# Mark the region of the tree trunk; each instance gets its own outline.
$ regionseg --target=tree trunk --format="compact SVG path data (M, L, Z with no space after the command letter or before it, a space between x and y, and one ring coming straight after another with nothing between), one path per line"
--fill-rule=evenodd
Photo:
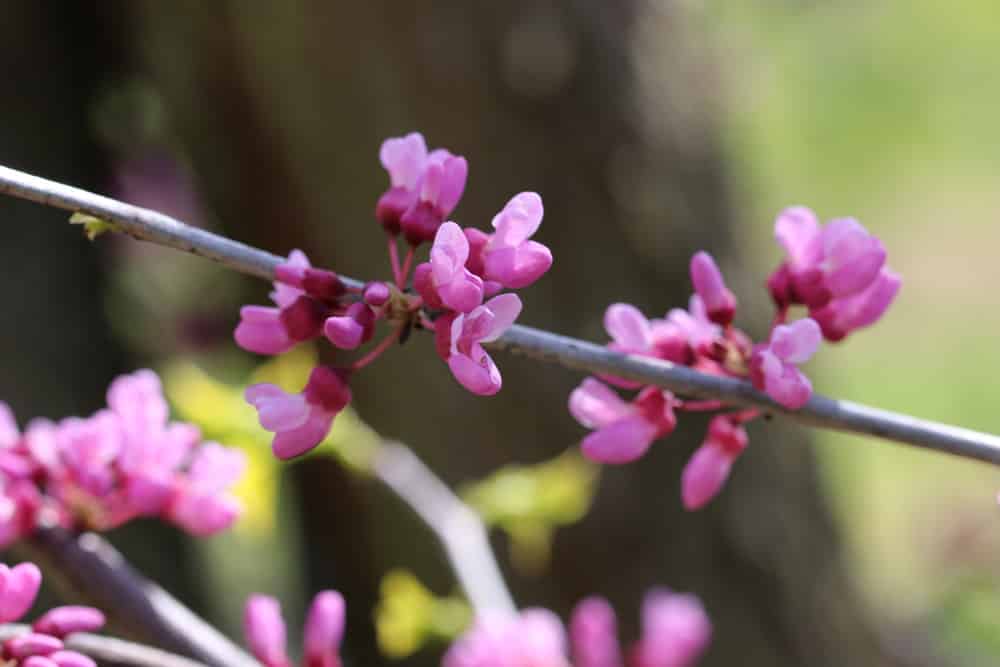
M607 303L627 300L656 315L688 299L687 258L699 247L720 254L730 276L741 275L729 231L736 221L719 144L717 88L704 40L671 3L573 1L320 3L301 0L282 3L144 3L136 32L212 203L232 236L282 254L300 246L316 261L352 276L372 278L389 274L381 232L371 214L386 181L376 157L381 139L419 128L433 145L445 145L471 161L469 187L456 216L462 224L484 227L511 195L530 188L543 194L547 216L539 237L554 250L554 270L525 294L524 323L594 340L605 340L600 321ZM594 591L609 596L621 613L625 635L634 636L641 592L654 584L701 593L716 625L715 642L703 665L886 665L844 576L836 533L820 492L806 435L774 423L760 424L724 495L703 512L688 515L679 508L679 470L701 436L704 423L685 418L683 428L636 464L605 469L594 509L584 521L558 534L550 570L542 579L511 577L521 604L551 606L565 615L573 602ZM451 483L480 477L505 462L545 460L577 442L583 433L566 412L566 398L580 378L574 373L516 358L499 358L506 388L494 399L471 396L458 387L433 351L430 336L416 336L354 381L355 407L384 435L403 439ZM361 664L375 664L368 625L378 577L389 566L407 565L442 593L452 584L430 535L382 490L347 482L326 463L309 461L299 475L312 542L312 583L350 589L350 649Z

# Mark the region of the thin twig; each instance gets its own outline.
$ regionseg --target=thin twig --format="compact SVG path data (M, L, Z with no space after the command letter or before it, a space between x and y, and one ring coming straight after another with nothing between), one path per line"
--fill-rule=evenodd
M373 463L374 474L403 500L437 536L460 583L474 609L479 613L490 609L513 613L516 609L490 545L487 531L476 512L465 504L406 446L395 442L385 442L379 449Z
M942 424L845 401L814 395L806 405L797 410L785 409L744 381L703 374L686 367L644 357L621 354L591 343L527 327L516 325L488 347L520 354L582 371L615 375L658 386L685 396L722 400L734 405L759 408L811 426L870 436L993 463L1000 463L1000 436ZM185 224L162 214L0 166L0 192L66 210L85 212L111 222L133 237L206 257L235 270L265 279L272 279L275 266L285 260L271 254ZM362 282L341 277L349 287L362 287Z
M39 528L22 546L30 552L31 560L37 561L49 575L47 579L71 590L74 595L105 611L112 623L131 638L196 659L200 663L151 663L170 667L203 663L212 667L261 667L257 661L162 588L133 569L121 554L98 534L88 533L77 536L57 528Z
M204 663L199 662L145 645L105 636L87 633L75 633L65 640L66 647L95 659L101 667L205 667ZM0 642L30 631L30 626L21 624L0 624Z

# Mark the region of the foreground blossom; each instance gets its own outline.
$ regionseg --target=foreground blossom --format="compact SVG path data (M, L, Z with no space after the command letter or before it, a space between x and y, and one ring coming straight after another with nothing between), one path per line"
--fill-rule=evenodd
M91 632L104 626L105 617L99 610L89 607L72 606L52 608L36 621L31 628L18 633L5 640L0 648L5 665L12 667L96 667L96 663L85 655L65 649L62 640L68 635L79 632ZM0 623L10 623L20 621L33 604L42 581L42 574L34 563L21 563L12 568L0 563Z
M820 326L810 318L805 318L788 325L779 325L773 329L769 343L756 346L751 361L751 377L755 385L784 406L792 409L799 408L807 402L812 392L811 381L798 369L798 365L803 363L813 356L822 339Z
M548 247L530 239L537 231L542 221L543 207L541 197L535 192L525 192L517 195L509 201L502 211L495 216L492 222L495 233L487 239L482 251L483 273L487 280L494 281L508 289L518 289L531 285L552 266L552 254Z
M592 378L588 378L570 395L569 408L574 417L584 426L596 430L581 441L582 452L590 459L602 463L627 463L643 456L653 441L669 434L676 425L672 394L649 386L641 392L633 402L627 403L608 386Z
M481 395L493 395L500 390L502 383L500 372L481 344L498 339L513 323L522 309L522 302L515 294L504 294L495 297L468 313L462 313L450 320L443 318L439 327L447 338L446 351L444 356L455 379L471 392Z
M304 631L302 667L341 667L339 653L345 625L345 606L342 596L335 591L323 591L315 597L309 610ZM247 600L244 616L244 634L252 653L266 667L290 667L293 663L287 653L286 629L279 602L274 598L263 595L253 595Z
M212 534L230 526L240 514L240 503L228 492L246 466L242 453L211 442L202 442L199 430L191 424L169 421L169 412L158 377L150 370L143 370L115 379L108 390L108 407L87 418L69 417L58 422L36 419L20 434L7 405L0 403L0 435L5 463L0 468L0 545L4 546L33 533L41 518L67 527L106 530L140 517L161 517L196 535Z

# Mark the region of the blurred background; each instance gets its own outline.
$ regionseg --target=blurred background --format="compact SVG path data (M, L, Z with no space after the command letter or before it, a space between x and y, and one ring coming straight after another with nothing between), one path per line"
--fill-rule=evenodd
M512 194L529 188L544 195L547 216L538 238L554 249L554 270L526 293L522 323L601 341L604 306L623 299L656 316L688 299L687 258L698 248L715 252L742 304L739 323L760 336L771 316L762 281L780 256L771 234L775 213L788 204L809 204L824 218L853 215L884 240L905 288L883 323L819 354L809 370L821 392L995 433L1000 427L991 369L998 367L997 166L1000 52L997 8L985 0L898 3L816 2L560 1L197 2L7 3L0 29L0 162L157 209L279 254L301 247L317 263L358 278L388 276L383 237L371 214L387 180L376 158L382 139L415 130L470 160L470 182L455 218L483 229ZM146 365L162 372L178 415L199 422L209 436L247 449L254 464L243 488L248 514L230 534L197 542L155 522L131 525L110 536L135 565L236 637L243 598L254 590L278 595L295 624L312 592L334 586L349 598L348 664L432 665L464 616L456 584L433 537L392 494L352 464L351 452L379 434L403 440L495 524L494 545L521 606L545 605L564 615L583 595L602 593L616 604L624 637L635 637L642 592L659 584L701 594L717 629L704 665L988 665L1000 657L1000 535L995 498L1000 475L991 468L854 437L804 432L781 422L760 423L724 494L702 513L685 514L679 504L680 468L700 439L705 423L692 419L637 464L594 471L571 451L583 433L564 409L577 374L504 356L505 392L488 400L461 391L421 335L356 378L354 409L317 456L278 467L238 394L255 372L299 387L310 351L265 367L231 343L239 305L266 299L267 286L186 256L119 238L88 243L60 212L2 198L2 264L8 290L0 336L0 394L22 418L91 413L113 375Z

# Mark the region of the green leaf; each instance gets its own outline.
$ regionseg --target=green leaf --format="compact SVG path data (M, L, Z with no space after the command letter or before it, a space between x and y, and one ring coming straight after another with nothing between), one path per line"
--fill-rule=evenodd
M119 227L116 224L86 213L80 212L74 212L71 216L69 222L72 224L82 225L84 232L89 241L93 241L103 233L119 231Z

